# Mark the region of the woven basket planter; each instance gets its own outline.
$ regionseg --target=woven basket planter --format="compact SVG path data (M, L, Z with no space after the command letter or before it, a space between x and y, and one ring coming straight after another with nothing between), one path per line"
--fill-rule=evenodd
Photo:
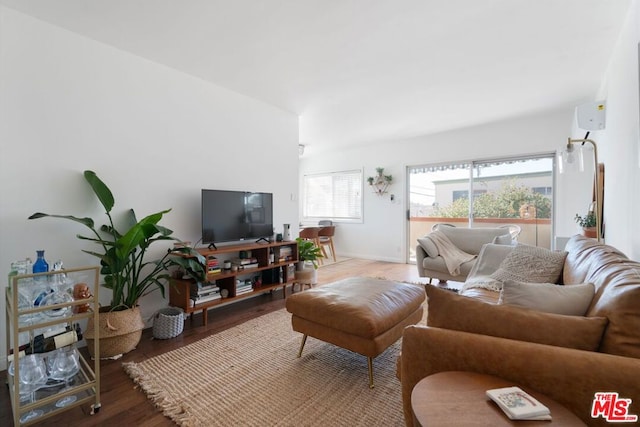
M95 336L93 317L89 318L87 326L87 330L84 335L91 358L95 357L93 350L94 340L97 338L100 340L100 358L112 358L131 351L136 348L141 338L144 325L139 307L121 311L108 311L110 307L100 308L98 331L98 337Z
M184 326L183 310L181 308L173 307L169 307L158 310L154 316L153 323L153 337L157 339L168 339L176 337L182 333Z

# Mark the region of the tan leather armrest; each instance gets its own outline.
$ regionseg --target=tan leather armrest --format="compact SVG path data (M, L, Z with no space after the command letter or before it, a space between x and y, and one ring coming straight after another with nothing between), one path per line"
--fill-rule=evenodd
M400 367L404 411L407 425L412 426L410 402L411 392L418 380L434 373L445 371L468 371L494 375L521 385L527 386L559 402L589 425L608 425L604 418L592 419L590 413L595 392L610 391L618 392L621 398L633 399L629 413L640 415L640 360L632 358L512 340L443 329L412 325L404 330Z

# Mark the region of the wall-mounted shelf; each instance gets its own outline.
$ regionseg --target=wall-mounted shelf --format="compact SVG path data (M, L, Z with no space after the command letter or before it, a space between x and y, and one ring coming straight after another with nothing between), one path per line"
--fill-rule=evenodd
M386 193L388 188L392 182L392 175L384 175L384 168L378 167L376 169L377 175L374 177L368 177L367 181L372 188L374 193L380 196Z

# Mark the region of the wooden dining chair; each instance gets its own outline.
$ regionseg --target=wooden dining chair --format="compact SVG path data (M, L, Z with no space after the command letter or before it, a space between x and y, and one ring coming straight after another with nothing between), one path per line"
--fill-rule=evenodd
M319 237L319 232L321 229L321 227L309 227L305 228L301 228L299 233L299 237L303 239L312 241L317 247L322 248ZM321 265L322 261L322 258L319 258L318 261Z
M318 233L318 236L320 247L325 258L327 257L327 254L324 246L328 246L331 252L332 257L335 263L337 261L333 239L335 232L335 226L331 225L332 226L327 226L320 229Z

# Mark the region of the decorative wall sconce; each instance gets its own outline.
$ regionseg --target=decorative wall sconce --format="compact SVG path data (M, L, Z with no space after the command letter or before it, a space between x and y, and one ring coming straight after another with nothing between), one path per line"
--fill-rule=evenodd
M603 186L604 180L603 176L604 170L602 165L598 163L597 144L592 140L587 138L589 134L588 132L585 139L573 139L569 138L566 147L562 150L558 152L559 168L559 173L574 172L584 172L583 146L588 142L593 146L594 168L594 182L593 191L595 207L596 227L596 237L599 242L602 237L603 211L603 202L604 190Z
M373 177L368 177L367 180L369 184L373 189L374 193L375 193L381 196L387 192L387 189L392 182L392 175L384 175L384 168L380 167L376 167L377 176Z

